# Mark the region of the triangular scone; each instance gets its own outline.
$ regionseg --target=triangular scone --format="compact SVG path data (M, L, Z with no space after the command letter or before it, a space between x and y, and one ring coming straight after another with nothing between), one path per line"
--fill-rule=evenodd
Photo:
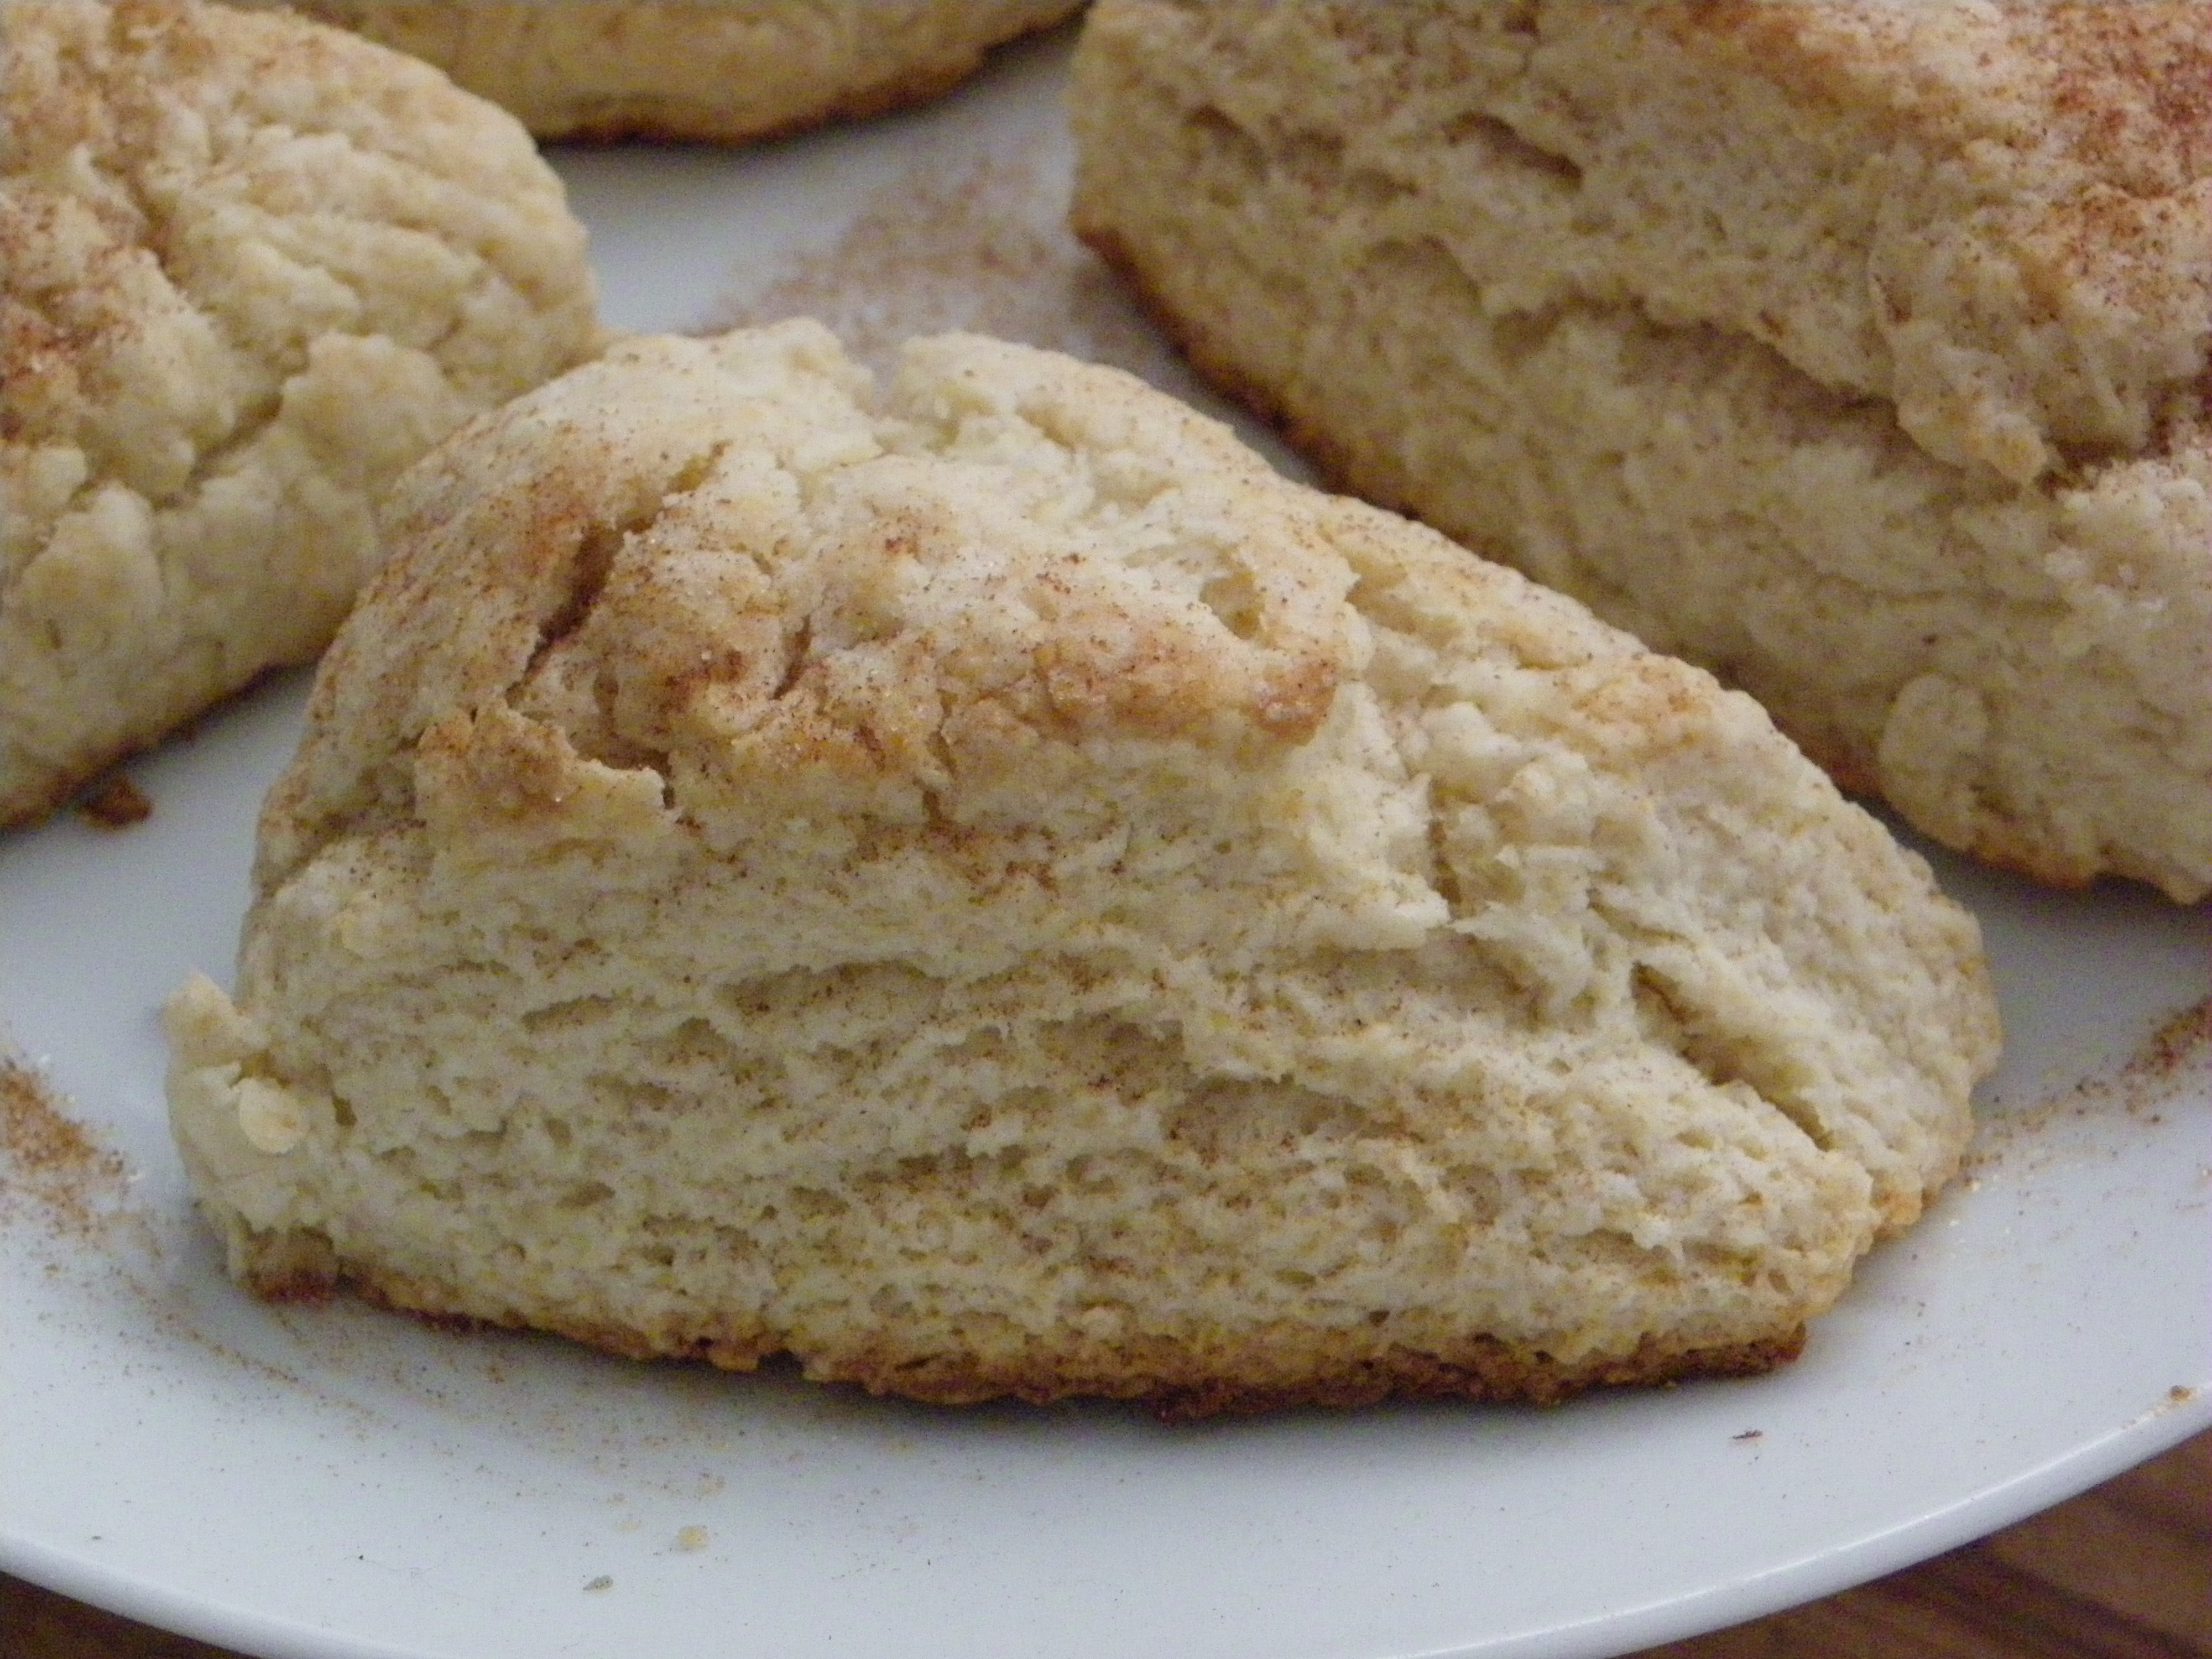
M273 667L314 659L381 555L373 508L396 477L455 425L587 357L600 339L583 229L567 210L562 185L514 119L416 60L299 18L174 0L0 0L0 825L38 818L115 761L154 742Z
M1219 427L1121 374L970 336L915 343L882 405L825 331L801 322L709 340L639 340L471 428L412 471L398 495L398 553L325 663L304 746L267 805L236 1003L198 979L172 1005L177 1134L237 1273L277 1296L348 1281L399 1306L552 1328L630 1354L697 1354L737 1368L788 1350L815 1376L935 1401L1116 1395L1184 1413L1413 1393L1550 1398L1589 1383L1758 1370L1790 1356L1878 1234L1909 1223L1954 1166L1998 1033L1973 921L1739 696L1410 522L1284 481Z

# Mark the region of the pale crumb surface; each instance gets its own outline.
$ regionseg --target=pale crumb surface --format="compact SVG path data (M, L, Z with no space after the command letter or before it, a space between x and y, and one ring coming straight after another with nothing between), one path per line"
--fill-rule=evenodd
M1703 5L1570 0L1367 6L1105 0L1089 21L1076 68L1077 228L1139 283L1200 364L1273 416L1344 484L1420 516L1752 691L1843 781L1883 793L1919 828L1949 844L2062 883L2124 873L2191 900L2212 880L2212 459L2204 404L2212 301L2212 8L2201 0L2081 5L1798 0Z
M170 0L7 0L0 108L0 819L37 817L106 768L274 666L313 658L380 554L372 503L402 469L459 422L580 360L597 344L592 276L559 184L513 120L411 59L301 20Z
M1786 1358L1877 1235L1908 1224L1955 1166L1998 1033L1974 922L1738 695L1404 520L1283 481L1219 428L1121 374L971 336L917 342L880 394L817 325L799 321L714 339L630 341L434 453L399 487L396 555L325 660L302 749L266 805L236 998L198 978L173 1000L171 1103L180 1146L238 1273L273 1295L349 1280L398 1305L551 1328L627 1352L697 1354L737 1367L789 1350L815 1375L929 1399L1141 1395L1188 1411L1416 1391L1549 1396L1588 1382L1757 1368Z

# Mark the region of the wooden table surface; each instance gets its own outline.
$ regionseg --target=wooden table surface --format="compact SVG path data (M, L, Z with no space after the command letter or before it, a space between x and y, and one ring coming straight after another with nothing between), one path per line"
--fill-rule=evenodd
M1648 1651L1641 1659L2212 1659L2212 1433L2207 1433L2090 1492L2005 1531L1890 1577L1763 1620ZM0 1659L233 1659L223 1650L139 1626L0 1576ZM654 1655L640 1659L692 1659L692 1656Z

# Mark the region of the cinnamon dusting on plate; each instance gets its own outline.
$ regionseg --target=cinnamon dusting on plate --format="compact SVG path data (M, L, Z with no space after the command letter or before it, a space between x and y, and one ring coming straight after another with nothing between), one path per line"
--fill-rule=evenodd
M2174 1012L2161 1024L2123 1070L2118 1081L2139 1086L2165 1087L2192 1071L2203 1075L2212 1059L2212 997Z
M0 1054L0 1218L11 1219L24 1212L46 1224L58 1239L88 1243L104 1233L125 1192L126 1170L122 1158L64 1109L59 1095L37 1070L19 1058Z
M1175 355L1103 264L1065 228L1065 204L1031 163L983 155L962 172L916 168L871 197L839 240L826 250L792 256L763 288L720 304L694 332L708 334L804 315L815 317L840 336L852 356L880 373L908 337L957 330L983 333L1120 367L1152 380L1180 369Z
M2062 1121L2109 1116L2117 1110L2150 1124L2162 1121L2166 1112L2192 1079L2201 1086L2212 1074L2212 997L2175 1010L2162 1019L2124 1063L2101 1069L2027 1109L1984 1119L1960 1174L1970 1180L1987 1171L1994 1164L2016 1155L2022 1145L2044 1139Z

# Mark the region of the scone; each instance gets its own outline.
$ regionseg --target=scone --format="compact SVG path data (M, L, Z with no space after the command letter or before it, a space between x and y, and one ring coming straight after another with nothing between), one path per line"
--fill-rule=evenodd
M149 744L273 666L309 659L325 645L380 552L371 505L404 468L461 421L574 364L597 345L592 280L560 185L512 118L406 57L301 20L172 0L4 0L0 126L0 825L39 817L116 759Z
M1382 5L1107 0L1090 18L1076 64L1077 228L1139 284L1200 365L1273 416L1345 487L1415 514L1749 690L1848 787L1880 794L1946 844L2058 883L2135 876L2186 901L2212 887L2212 476L2206 408L2212 295L2212 5L2196 0L2117 3L1477 0Z
M439 448L395 492L398 551L324 663L303 746L265 805L235 1000L198 978L171 1005L176 1136L237 1274L276 1297L350 1282L399 1307L554 1329L632 1355L698 1355L737 1369L787 1351L814 1376L933 1401L1141 1397L1175 1414L1426 1393L1549 1399L1590 1384L1759 1370L1790 1356L1876 1236L1907 1224L1954 1166L1997 1032L1974 922L1739 695L1405 520L1284 481L1218 426L1121 373L967 335L912 343L882 404L825 330L805 321L713 339L632 341Z
M868 115L938 95L976 70L988 49L1072 15L1080 0L304 0L303 10L437 64L463 86L504 106L542 138L651 138L729 142L768 137L839 118Z

